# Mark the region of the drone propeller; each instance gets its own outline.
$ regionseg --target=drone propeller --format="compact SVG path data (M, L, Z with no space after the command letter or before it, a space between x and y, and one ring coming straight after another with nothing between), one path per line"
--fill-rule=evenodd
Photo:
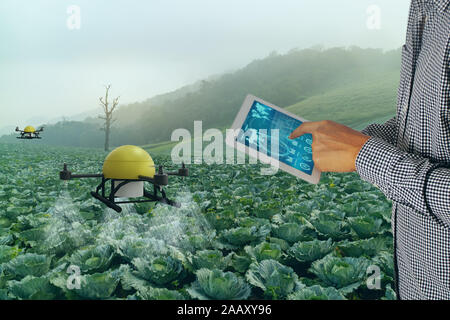
M182 162L182 167L177 170L179 171L173 172L169 172L166 174L173 176L178 176L185 177L189 176L189 169L187 168L186 167L184 162Z

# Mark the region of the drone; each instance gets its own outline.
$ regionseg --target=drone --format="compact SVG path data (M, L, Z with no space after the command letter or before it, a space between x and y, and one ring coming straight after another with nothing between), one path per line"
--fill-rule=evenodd
M42 127L38 130L37 130L32 126L27 126L23 129L25 130L20 130L19 127L16 127L15 131L18 132L20 132L20 136L17 137L17 139L40 139L42 138L38 135L42 132L43 132L44 128Z
M98 178L102 180L95 190L90 192L92 196L117 212L121 212L122 208L118 204L152 202L157 202L179 208L180 204L169 199L167 197L163 187L168 185L168 176L176 176L185 177L189 176L189 171L184 164L175 172L164 172L163 166L158 166L158 172L156 173L154 162L150 155L143 149L139 147L130 145L126 145L114 149L105 159L101 174L73 174L68 170L66 162L63 166L63 170L59 172L60 179L66 181L74 179L93 178ZM153 185L153 191L146 191L144 183L147 182ZM128 200L121 200L124 198Z

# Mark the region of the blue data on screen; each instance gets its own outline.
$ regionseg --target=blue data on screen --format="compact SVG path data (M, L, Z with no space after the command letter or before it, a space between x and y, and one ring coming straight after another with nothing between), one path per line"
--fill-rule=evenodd
M309 175L313 174L314 164L312 157L312 151L311 147L313 139L311 134L304 135L294 140L288 138L293 131L302 124L302 121L298 120L278 111L255 100L243 124L241 133L237 136L237 141L263 153L276 158L276 155L271 155L271 132L274 128L279 130L279 149L278 160L283 163L299 170Z

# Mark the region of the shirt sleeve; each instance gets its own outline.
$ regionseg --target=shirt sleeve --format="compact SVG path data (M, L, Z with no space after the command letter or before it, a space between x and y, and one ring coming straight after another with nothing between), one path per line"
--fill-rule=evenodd
M397 136L396 132L397 128L397 118L395 117L382 124L372 124L367 127L360 132L369 136L378 138L390 144L395 145L395 141Z
M378 186L383 193L391 200L413 209L425 215L433 215L448 227L450 227L450 170L445 168L440 168L433 171L429 177L427 189L425 192L430 208L432 212L428 212L425 202L423 189L426 175L429 170L433 165L429 160L420 156L402 151L380 138L373 137L368 140L359 153L356 160L356 169L362 179Z

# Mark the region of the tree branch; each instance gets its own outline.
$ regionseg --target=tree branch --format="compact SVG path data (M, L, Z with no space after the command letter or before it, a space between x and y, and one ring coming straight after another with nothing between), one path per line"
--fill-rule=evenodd
M103 101L103 97L101 97L99 98L100 104L100 106L104 109L102 110L106 113L108 109L108 108L107 104Z
M110 111L111 113L115 110L119 103L119 100L120 96L116 98L115 98L113 102L113 105Z

